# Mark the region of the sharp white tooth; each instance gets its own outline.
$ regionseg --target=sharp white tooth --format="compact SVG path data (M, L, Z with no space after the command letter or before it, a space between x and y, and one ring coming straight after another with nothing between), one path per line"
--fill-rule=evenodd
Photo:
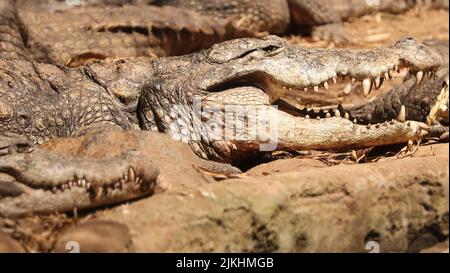
M305 116L306 119L310 119L310 116L308 115Z
M394 70L389 70L388 73L389 79L392 79L393 78Z
M327 113L326 116L326 118L331 118L331 114L329 113Z
M354 119L353 122L355 124L357 124L357 119Z
M407 148L408 146L408 151L411 152L413 152L414 148L414 142L411 140L409 140L408 143Z
M352 84L355 84L357 80L355 79L357 78L352 78L351 80Z
M308 88L306 87L303 89L306 93L308 90Z
M103 187L100 187L98 188L97 197L100 197L103 193Z
M404 105L403 104L397 117L397 119L398 121L403 122L406 120L406 109Z
M375 88L378 89L380 88L383 82L382 83L382 78L381 78L378 76L376 77L374 83L375 81Z
M345 113L344 117L347 119L351 118L350 117L348 113Z
M424 75L423 71L420 71L416 73L416 83L419 84L420 84L422 80Z
M337 117L341 117L341 114L339 110L335 110L335 116Z
M389 73L387 72L384 73L384 78L386 79L390 79Z
M319 92L319 87L318 86L314 86L314 88L313 86L314 92Z
M368 78L363 80L363 93L366 98L370 93L372 89L372 83L370 79Z
M337 82L337 78L335 77L333 77L332 80L335 85Z
M400 68L396 65L394 65L393 70L398 73L400 73Z
M344 88L343 92L344 92L345 95L349 95L351 92L353 88L352 83L348 83Z
M324 84L323 85L326 90L330 89L329 88L328 82L324 82Z
M135 179L135 173L133 169L131 167L128 171L128 181L134 181Z

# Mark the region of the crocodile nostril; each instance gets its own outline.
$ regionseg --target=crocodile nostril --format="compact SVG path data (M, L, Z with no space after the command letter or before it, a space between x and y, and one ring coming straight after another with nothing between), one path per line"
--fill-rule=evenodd
M26 125L30 123L31 121L31 116L29 114L23 113L19 113L18 116L18 122L23 125Z
M11 182L4 181L0 180L0 198L3 197L16 197L22 194L24 192L18 186Z

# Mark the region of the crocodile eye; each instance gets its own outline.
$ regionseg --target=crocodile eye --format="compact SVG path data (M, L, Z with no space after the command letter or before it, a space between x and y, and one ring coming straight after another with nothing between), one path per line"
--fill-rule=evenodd
M282 50L283 52L284 47L279 46L275 45L270 45L263 48L262 49L263 52L267 55L272 56L281 52Z

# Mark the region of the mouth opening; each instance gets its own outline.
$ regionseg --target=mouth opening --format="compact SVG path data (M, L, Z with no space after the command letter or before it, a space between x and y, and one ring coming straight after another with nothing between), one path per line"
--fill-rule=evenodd
M333 116L335 110L337 105L353 107L361 105L371 101L378 97L383 95L393 88L409 81L413 84L420 84L425 80L429 78L434 77L436 72L434 68L419 71L409 64L401 60L398 65L393 65L386 71L375 77L364 77L339 74L315 86L304 86L300 85L296 86L288 85L275 80L270 74L263 72L254 72L243 75L231 76L227 79L211 86L206 90L209 92L220 92L235 88L244 87L251 87L259 89L265 93L269 98L271 105L277 105L280 110L294 116L309 117L322 117Z

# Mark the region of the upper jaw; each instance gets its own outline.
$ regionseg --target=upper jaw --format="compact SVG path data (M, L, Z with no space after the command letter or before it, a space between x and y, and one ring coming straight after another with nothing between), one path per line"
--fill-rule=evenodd
M249 85L261 87L275 99L288 90L311 91L327 90L334 83L344 80L352 84L360 83L363 95L367 96L374 90L380 88L384 81L392 78L395 73L405 70L414 75L419 83L425 78L434 74L443 61L439 54L414 40L405 38L390 46L367 50L333 49L309 49L292 46L286 46L284 51L274 56L239 60L233 60L227 63L213 65L203 74L198 86L199 90L210 91L217 91L218 86L224 87L228 84L245 79ZM416 47L417 55L411 54ZM253 75L258 75L258 78L251 80Z

